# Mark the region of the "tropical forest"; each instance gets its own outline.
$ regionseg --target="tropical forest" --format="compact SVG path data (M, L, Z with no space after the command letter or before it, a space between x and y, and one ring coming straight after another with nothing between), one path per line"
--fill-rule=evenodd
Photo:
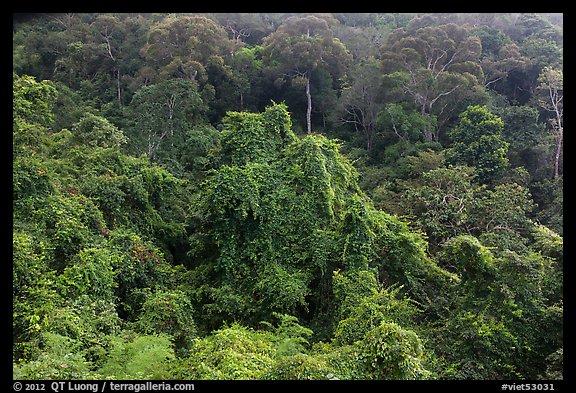
M563 380L563 13L210 13L13 13L12 256L12 378L25 380Z

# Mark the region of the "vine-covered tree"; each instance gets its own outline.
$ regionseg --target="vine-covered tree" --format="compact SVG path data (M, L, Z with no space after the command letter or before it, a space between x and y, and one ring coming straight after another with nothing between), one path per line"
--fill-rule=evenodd
M273 105L260 114L228 113L222 137L221 164L208 178L197 205L199 221L193 225L198 229L192 236L194 259L205 261L193 269L204 284L194 281L202 314L210 316L211 325L221 320L242 319L254 323L270 319L273 312L288 313L313 321L329 308L332 300L330 294L331 271L338 269L348 270L375 268L392 282L402 281L411 295L421 301L427 300L425 277L440 283L447 279L426 255L422 239L410 232L405 224L383 212L375 211L358 187L356 171L340 153L336 143L322 136L313 135L298 140L291 129L291 121L284 105Z

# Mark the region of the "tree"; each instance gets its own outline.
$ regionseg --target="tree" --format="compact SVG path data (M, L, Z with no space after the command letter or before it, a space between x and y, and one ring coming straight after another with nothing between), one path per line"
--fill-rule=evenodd
M243 47L236 51L233 56L229 59L229 64L233 71L233 77L239 99L238 108L240 111L251 110L256 110L260 107L259 102L259 98L262 93L262 71L263 67L262 60L263 47L258 46L252 47Z
M363 63L356 65L349 70L350 80L349 85L343 88L337 109L340 114L340 123L352 125L355 131L362 134L366 142L366 147L369 153L372 149L377 127L377 115L381 105L379 100L380 90L380 71L375 59L370 59Z
M541 83L538 86L539 95L538 102L541 107L553 116L549 121L555 137L555 147L553 163L553 178L558 178L560 171L560 161L563 145L563 71L548 67L545 67L537 80Z
M562 378L563 330L563 91L561 14L306 14L72 13L27 15L13 23L12 319L14 379L430 379L517 379Z
M175 345L178 349L184 350L189 348L193 340L196 336L196 328L193 316L193 310L189 300L184 292L176 290L159 290L153 293L145 290L143 292L145 297L139 317L136 325L140 332L150 334L167 334L173 337Z
M96 45L102 47L106 57L112 62L113 66L112 72L116 87L116 95L120 108L123 104L122 99L122 78L120 66L120 59L123 40L125 36L125 29L123 24L117 17L108 15L98 15L90 27L95 31L97 43ZM103 43L98 45L101 41Z
M561 328L557 323L562 320L562 306L554 303L551 291L557 284L554 273L556 262L530 250L520 253L509 251L496 255L487 247L471 236L463 235L451 239L443 245L439 258L439 265L452 267L462 279L448 315L434 331L435 350L442 361L441 377L461 379L510 378L524 378L547 368L547 357L562 347Z
M521 41L518 45L520 52L525 64L521 67L510 71L504 88L505 93L512 102L517 102L522 105L528 104L533 97L539 84L538 79L545 67L560 68L563 62L563 49L554 42L549 40L532 35Z
M165 258L174 250L173 235L179 231L168 217L175 211L168 205L179 205L167 195L180 189L178 181L165 170L149 163L146 159L127 156L120 149L124 134L104 118L88 113L75 124L72 131L64 129L56 132L48 127L53 116L50 109L55 91L51 83L35 82L33 78L23 77L14 79L14 129L26 137L14 138L15 150L19 152L14 159L14 263L13 280L14 286L13 329L15 374L25 378L99 378L98 369L108 360L115 363L112 347L125 321L136 319L139 308L137 293L144 287L165 287L171 266ZM117 354L131 370L130 377L137 378L137 369L155 369L150 359L160 355L160 364L173 352L168 337L163 337L161 351L150 350L150 341L142 340L134 351L149 359L139 358L134 365L126 361L124 354ZM138 233L155 240L144 241ZM162 243L163 252L155 243Z
M206 67L211 56L221 57L228 49L229 42L224 29L213 20L206 17L205 16L168 16L150 28L148 35L148 41L141 50L147 60L147 65L152 66L157 76L151 82L153 83L175 77L202 82L202 78L206 76Z
M459 117L459 122L449 135L452 141L448 157L449 162L455 164L464 164L476 167L479 181L485 183L493 181L502 174L509 164L506 155L509 144L503 140L503 134L504 123L499 117L489 112L485 106L469 106Z
M497 53L490 56L484 56L481 61L483 73L483 83L485 88L494 88L493 84L498 84L498 82L505 83L510 73L517 70L523 70L527 64L527 59L521 55L519 47L515 43L510 43L501 46L498 50Z
M232 36L232 40L234 44L233 52L236 52L246 45L250 46L259 44L263 38L275 30L274 22L271 18L271 14L259 13L216 13L212 15Z
M401 104L390 103L385 105L383 109L378 114L377 123L383 130L381 134L387 136L387 139L392 139L396 141L417 142L422 139L423 133L428 129L432 129L436 122L435 116L422 115L413 109L406 110Z
M76 143L94 147L96 146L117 148L126 143L127 143L127 138L124 133L112 124L106 119L96 115L90 114L85 114L78 122L73 125L72 129Z
M350 162L341 154L337 142L315 134L298 140L290 128L290 118L284 105L273 105L260 114L229 113L225 121L218 164L207 179L200 192L191 244L193 260L203 262L192 267L196 277L190 283L203 315L207 316L208 326L217 326L223 320L245 320L253 324L270 318L273 312L286 313L315 322L332 305L331 286L331 272L336 269L346 270L373 267L388 281L406 284L406 291L419 301L427 302L428 281L442 283L446 278L426 255L424 241L397 218L374 209L359 188L355 171Z
M134 95L129 107L134 122L130 135L134 140L136 151L144 151L150 160L158 159L158 154L163 151L168 151L183 138L187 129L196 121L201 119L206 110L205 104L198 91L198 87L196 81L177 79L166 81L139 89Z
M451 168L440 167L427 171L412 180L401 182L400 203L403 212L415 217L417 225L427 234L430 244L434 249L451 237L469 232L474 225L471 221L471 213L476 202L478 187L473 184L474 169L466 166L455 166Z
M57 95L57 91L53 83L48 80L37 82L33 77L26 75L20 76L13 72L13 118L14 132L29 125L34 125L49 126L54 119L54 115L52 111Z
M282 84L289 80L300 78L304 81L307 102L306 121L306 130L309 135L312 131L312 106L311 83L312 73L321 68L327 70L334 81L342 76L351 60L351 56L347 51L345 47L338 39L333 37L329 24L333 22L328 18L324 18L312 15L288 17L277 31L269 35L264 41L265 54L264 61L278 83Z
M549 151L548 143L546 136L544 123L540 121L540 114L537 108L523 105L510 105L506 104L502 106L494 108L494 111L504 122L503 138L509 143L508 157L511 167L523 167L529 172L533 179L541 179L543 176L543 170L546 169L546 178L549 174L548 167L548 154L543 153Z
M438 119L438 126L442 125L458 107L457 103L470 98L475 101L482 98L482 92L477 86L482 77L482 69L477 65L481 52L481 44L479 38L469 34L466 28L452 23L432 23L429 14L413 20L405 28L396 29L389 37L388 44L382 56L384 73L402 87L405 93L412 98L421 115L437 115ZM440 140L438 129L425 128L424 137L426 141Z
M148 29L147 43L140 49L145 61L139 71L135 83L136 87L144 86L174 79L179 79L196 83L205 104L217 99L208 110L215 113L214 117L218 118L222 110L217 107L218 101L227 101L230 94L227 90L227 85L232 77L230 67L225 64L225 56L230 53L232 42L228 39L225 29L214 20L206 16L194 15L168 15Z

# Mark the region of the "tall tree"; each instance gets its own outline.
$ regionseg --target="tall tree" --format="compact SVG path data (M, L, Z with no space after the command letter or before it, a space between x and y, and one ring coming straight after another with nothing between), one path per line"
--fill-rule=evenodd
M556 178L559 176L560 161L563 145L563 71L549 67L545 67L538 79L539 83L538 88L540 95L537 101L541 107L552 115L550 122L555 138L555 147L553 163L553 177Z
M395 30L389 37L388 44L382 56L384 71L390 78L395 79L407 95L412 98L422 115L437 115L439 126L459 110L458 103L464 102L472 93L477 94L479 82L482 78L482 71L478 63L481 52L481 43L479 38L470 34L466 28L453 23L443 24L427 15L412 20L407 27ZM435 130L428 128L424 130L425 141L440 140L439 127Z
M312 104L311 83L312 73L321 68L327 70L334 80L340 78L344 73L351 60L351 56L339 39L335 38L330 28L330 23L336 23L332 17L322 17L311 15L305 16L292 16L285 20L278 30L265 38L264 43L265 52L264 59L266 65L275 79L277 84L282 84L288 81L298 78L304 82L307 102L306 121L306 128L309 135L312 131Z
M351 125L355 131L363 135L366 142L366 147L369 153L372 149L377 127L377 116L381 106L380 97L381 74L378 64L374 58L353 66L350 71L349 75L351 80L348 85L344 87L342 93L339 98L337 109L341 123Z
M119 65L119 59L121 47L121 42L123 42L124 35L123 31L124 27L120 20L117 17L108 15L98 15L95 20L91 25L95 32L97 39L105 54L107 59L113 63L112 72L116 87L116 94L119 106L122 106L122 94L121 73Z
M262 95L262 56L263 48L260 46L242 47L230 58L228 63L232 70L233 79L239 99L238 106L241 111L246 110L256 110L259 106L259 99Z
M203 16L168 16L150 28L147 42L142 49L142 53L147 61L146 67L151 67L153 76L152 83L173 78L179 78L197 81L204 84L207 80L206 68L212 56L221 57L229 52L230 43L225 31L218 23L211 19ZM148 68L142 68L141 73L149 73Z
M505 80L512 71L524 69L528 60L520 54L519 47L513 43L503 45L499 48L496 54L492 54L488 56L484 56L481 61L482 68L484 77L482 82L486 88L492 88L494 84Z
M186 130L205 113L206 107L198 91L196 82L187 80L170 80L149 86L142 87L134 95L129 107L129 112L132 117L133 123L131 136L137 152L144 151L150 160L157 159L158 152L174 146L184 137Z

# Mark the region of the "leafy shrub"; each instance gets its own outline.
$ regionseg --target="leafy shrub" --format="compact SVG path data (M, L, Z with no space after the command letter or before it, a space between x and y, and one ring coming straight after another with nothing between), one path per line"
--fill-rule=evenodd
M214 331L211 335L204 338L198 338L194 340L189 352L190 356L182 362L174 372L178 379L263 379L273 363L274 350L273 337L270 333L252 330L235 323L228 327Z
M175 358L169 336L161 334L157 335L140 335L130 331L123 331L121 335L110 336L110 347L106 354L105 361L102 366L98 369L98 373L112 379L170 379L171 375L169 371L171 363Z
M290 356L284 356L275 361L270 371L266 375L266 379L279 380L315 380L338 379L333 373L333 369L326 359L302 353L298 353Z
M46 344L44 349L37 359L27 363L14 365L13 372L13 379L52 380L83 379L99 379L100 375L91 371L91 364L87 362L81 352L78 348L80 344L78 341L65 336L51 333L43 333L46 340Z
M59 277L62 283L64 297L76 298L82 295L87 295L94 299L101 299L110 302L114 301L114 294L116 286L114 267L118 265L118 261L123 260L121 256L107 248L85 248L78 253L71 261Z
M146 293L146 298L142 306L136 325L139 331L148 334L165 334L173 337L176 348L188 348L191 344L192 339L197 335L195 323L193 317L193 310L190 301L184 292L176 290L159 290L152 293Z
M334 332L334 342L341 344L351 344L362 339L372 330L385 321L399 323L403 325L410 324L419 310L410 298L400 298L399 292L401 288L397 287L383 288L372 271L361 271L356 272L334 273L334 289L337 301L339 305L337 315L338 323Z
M413 331L407 330L392 322L382 322L379 326L369 331L364 339L356 343L366 367L366 373L370 378L377 379L426 379L430 372L423 367L424 348L421 340Z

